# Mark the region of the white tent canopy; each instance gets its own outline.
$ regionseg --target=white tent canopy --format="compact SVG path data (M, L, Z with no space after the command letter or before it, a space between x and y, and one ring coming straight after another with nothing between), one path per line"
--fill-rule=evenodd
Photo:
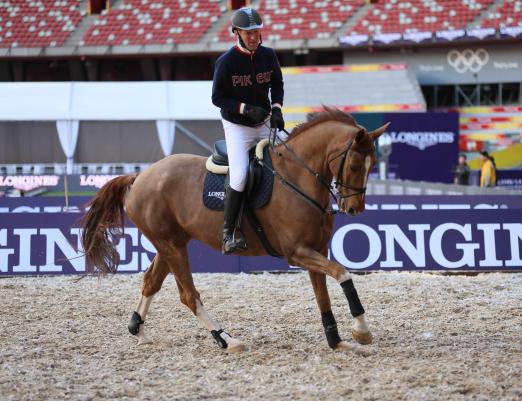
M73 82L45 83L0 83L0 121L27 121L72 120L96 121L143 120L220 120L219 109L212 104L211 99L212 81L190 81L188 82Z
M189 82L93 82L25 83L0 83L0 121L56 121L57 130L63 150L67 158L67 173L71 173L73 168L73 158L76 148L80 121L155 120L160 143L165 156L171 154L174 148L176 120L215 120L220 119L219 109L211 103L212 81L193 81Z

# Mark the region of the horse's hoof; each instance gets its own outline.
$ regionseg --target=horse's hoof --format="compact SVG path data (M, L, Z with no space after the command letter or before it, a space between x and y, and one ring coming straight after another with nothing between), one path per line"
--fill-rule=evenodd
M144 338L138 338L137 346L143 345L152 344L153 342L150 338L146 337L142 337Z
M246 347L243 342L233 339L231 341L230 339L227 345L226 351L230 353L236 353L241 352L246 350Z
M354 345L353 345L348 342L343 340L336 345L335 350L352 350L354 347Z
M355 330L352 330L352 336L354 340L360 344L365 345L371 344L373 340L373 335L369 332L359 332Z
M371 353L369 350L364 348L357 344L352 344L346 341L340 341L342 342L338 343L335 349L337 351L350 351L355 353L359 355L366 356L370 355Z

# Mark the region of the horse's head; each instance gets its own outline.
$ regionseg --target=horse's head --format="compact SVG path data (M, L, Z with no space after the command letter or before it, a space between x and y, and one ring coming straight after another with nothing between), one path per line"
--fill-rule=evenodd
M359 125L352 127L356 132L338 155L334 156L331 160L330 165L331 172L335 179L335 185L339 194L338 199L338 204L340 211L354 216L364 211L365 205L365 194L368 177L376 161L376 150L374 142L378 137L384 133L390 123L388 123L368 134L367 129Z

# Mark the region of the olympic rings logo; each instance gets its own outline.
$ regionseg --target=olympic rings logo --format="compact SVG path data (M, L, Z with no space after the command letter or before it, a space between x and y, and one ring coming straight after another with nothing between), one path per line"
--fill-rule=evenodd
M475 51L470 49L466 49L461 52L457 50L452 50L448 53L447 58L448 64L454 68L458 73L464 73L468 71L475 73L479 72L489 61L489 54L484 48L480 48Z

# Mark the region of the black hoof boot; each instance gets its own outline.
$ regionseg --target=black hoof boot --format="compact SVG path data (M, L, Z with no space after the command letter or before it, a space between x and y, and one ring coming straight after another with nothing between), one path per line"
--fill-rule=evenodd
M128 329L131 334L136 336L139 332L139 326L143 324L144 324L144 322L138 312L134 312L132 316L128 325Z
M338 333L338 330L335 319L332 312L330 311L328 312L322 313L322 321L324 329L328 344L331 349L336 349L337 345L342 341Z

